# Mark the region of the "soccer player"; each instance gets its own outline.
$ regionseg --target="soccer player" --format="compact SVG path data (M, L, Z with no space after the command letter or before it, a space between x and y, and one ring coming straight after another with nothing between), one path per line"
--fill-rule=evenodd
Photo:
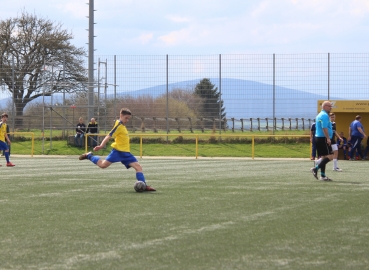
M343 172L341 171L343 170L338 167L338 147L337 143L335 139L337 136L337 140L342 140L336 129L335 115L334 113L330 113L329 116L330 116L330 120L332 124L333 136L331 139L331 143L333 152L333 171Z
M313 176L318 180L318 173L320 168L321 172L320 180L325 181L333 181L325 175L326 164L331 161L333 157L333 153L331 145L331 139L333 135L332 124L328 115L332 108L331 101L324 101L322 105L322 109L320 113L316 116L316 143L318 156L322 156L322 161L317 165L311 169Z
M131 167L136 170L136 180L146 183L145 178L142 167L138 162L136 158L130 152L130 143L129 138L128 131L125 125L129 120L131 118L132 114L130 110L126 108L122 108L120 112L120 119L115 121L114 127L98 146L94 147L93 151L98 151L104 147L112 137L116 140L112 144L112 150L105 160L101 160L100 157L94 155L90 152L83 154L79 158L79 160L89 159L92 162L101 168L107 168L113 163L117 162L121 162L128 169ZM153 187L146 185L146 191L156 191Z
M5 158L7 163L6 164L7 167L14 167L15 165L10 162L9 157L9 150L8 146L6 142L7 141L10 146L11 142L8 136L7 131L7 125L6 123L8 119L8 114L4 113L1 115L0 130L0 150L4 150L4 152Z

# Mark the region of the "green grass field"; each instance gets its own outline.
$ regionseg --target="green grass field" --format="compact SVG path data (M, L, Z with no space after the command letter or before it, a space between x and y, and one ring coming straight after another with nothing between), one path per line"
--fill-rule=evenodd
M255 157L272 157L295 158L308 158L310 155L310 145L306 143L255 143ZM239 143L225 143L199 143L198 154L201 157L251 157L252 151L251 144ZM169 144L157 143L143 143L143 156L172 156L195 157L196 153L196 147L195 143L173 143ZM35 141L34 155L78 155L85 152L84 148L78 148L74 146L67 145L66 141L55 141L49 142ZM11 144L11 152L15 154L24 155L31 155L31 141L15 142ZM135 156L140 156L140 146L136 143L131 143L131 151ZM111 151L110 142L106 149L101 151L102 155L107 154Z
M76 156L64 157L22 157L12 156L12 161L17 167L6 168L2 159L0 190L0 269L369 269L369 220L368 201L369 179L367 175L367 161L338 161L343 173L333 172L329 163L327 173L335 182L323 182L315 180L309 170L312 164L309 160L275 159L189 159L179 158L163 159L145 158L141 160L148 183L157 188L157 193L135 193L133 187L135 177L134 170L125 170L121 164L115 164L104 170L98 168L89 161L79 161Z

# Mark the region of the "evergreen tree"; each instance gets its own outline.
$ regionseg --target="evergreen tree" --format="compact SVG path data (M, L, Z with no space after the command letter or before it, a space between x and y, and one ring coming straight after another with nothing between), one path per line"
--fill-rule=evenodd
M226 116L225 109L223 106L223 100L221 99L221 95L218 89L215 85L211 83L210 79L204 78L197 84L194 90L195 94L201 97L203 101L203 105L200 113L203 118L212 119L221 119L225 120ZM205 128L214 128L213 122L207 121L205 124ZM223 121L221 127L223 129L226 125L225 121Z

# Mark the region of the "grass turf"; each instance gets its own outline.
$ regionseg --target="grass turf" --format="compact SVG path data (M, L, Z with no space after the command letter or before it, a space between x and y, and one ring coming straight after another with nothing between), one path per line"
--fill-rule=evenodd
M135 175L132 169L127 171L117 163L104 170L98 168L89 161L78 161L77 156L54 158L39 158L12 157L12 161L17 166L12 168L1 167L0 196L0 269L368 269L369 238L367 200L369 181L366 171L368 162L358 161L338 161L343 173L332 172L330 162L327 167L327 174L334 182L316 181L309 171L312 162L305 160L193 159L153 159L145 158L140 161L144 168L147 181L159 191L152 193L136 193L133 189Z

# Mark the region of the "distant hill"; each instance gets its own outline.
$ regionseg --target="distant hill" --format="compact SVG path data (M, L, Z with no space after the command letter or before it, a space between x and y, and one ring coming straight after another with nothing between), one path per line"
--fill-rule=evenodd
M303 91L277 86L276 85L274 94L275 100L274 114L273 111L273 85L252 81L227 78L223 78L221 86L222 97L226 111L227 118L272 118L274 116L278 118L314 118L317 111L317 100L327 99L325 95L318 95ZM135 97L145 95L149 95L155 98L166 94L166 85L158 85L156 86L133 91L118 92L117 97L121 96L130 95ZM178 88L192 90L201 79L177 82L168 84L168 91ZM210 78L211 82L219 89L219 78ZM53 97L54 102L61 102L62 98L60 93ZM0 106L4 108L10 98L0 100ZM50 102L50 97L45 97L45 102ZM38 103L42 101L42 97L37 99ZM336 97L331 99L341 99ZM108 98L112 97L111 93Z
M303 91L277 86L275 88L275 111L273 115L273 85L265 84L253 81L236 79L224 78L221 85L222 97L226 110L227 118L272 118L274 114L278 118L315 118L317 110L317 100L327 99L325 95L318 95ZM118 96L131 95L133 96L148 95L156 97L166 94L166 84L156 86L134 91L119 93ZM169 84L167 89L170 91L177 88L186 89L193 89L201 79L177 82ZM219 78L210 78L211 82L219 89Z

